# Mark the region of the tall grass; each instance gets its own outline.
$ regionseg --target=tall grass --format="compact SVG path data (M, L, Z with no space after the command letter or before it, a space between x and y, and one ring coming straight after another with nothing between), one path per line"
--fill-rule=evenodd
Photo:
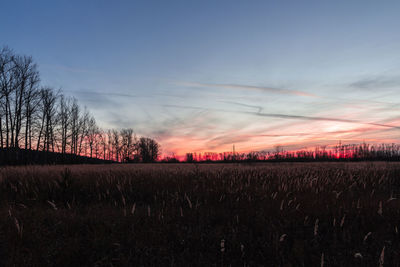
M237 165L233 164L203 165L178 164L162 165L111 165L32 167L12 167L0 169L0 266L192 266L400 266L399 226L400 220L400 163L280 163L271 164Z

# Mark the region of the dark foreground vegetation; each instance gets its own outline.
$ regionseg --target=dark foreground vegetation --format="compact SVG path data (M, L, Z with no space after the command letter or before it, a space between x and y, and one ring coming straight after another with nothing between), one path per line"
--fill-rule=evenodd
M181 164L156 165L94 165L39 167L9 167L1 169L0 186L0 266L360 266L400 266L399 224L400 220L400 163L272 163L247 165L232 164L204 165Z

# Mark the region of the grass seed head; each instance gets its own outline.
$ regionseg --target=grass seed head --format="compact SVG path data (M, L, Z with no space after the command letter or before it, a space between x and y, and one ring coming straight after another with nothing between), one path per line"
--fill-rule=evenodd
M132 206L131 213L133 215L134 215L136 208L136 204L135 202Z
M56 209L57 211L57 207L55 203L49 200L47 201L55 211Z
M384 265L385 250L385 246L384 246L381 252L379 260L379 267L383 267Z
M225 241L223 238L220 243L221 251L221 253L224 253L225 251Z
M318 218L317 218L314 225L314 236L316 236L318 234L319 220Z
M362 259L363 257L361 253L358 252L354 254L354 258L358 259Z
M382 216L383 214L383 212L382 201L379 202L378 214Z
M283 236L282 234L279 240L281 242L285 241L287 236L287 234L283 234Z
M323 267L324 267L325 260L324 259L324 253L322 253L321 256L321 262L320 266Z
M369 232L365 235L365 236L363 240L363 242L366 242L371 234L373 233Z

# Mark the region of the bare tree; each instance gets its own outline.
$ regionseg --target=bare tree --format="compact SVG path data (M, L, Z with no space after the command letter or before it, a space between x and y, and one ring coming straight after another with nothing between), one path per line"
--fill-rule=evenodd
M121 147L122 155L122 160L127 161L129 161L130 160L133 153L134 153L136 141L137 141L132 129L122 129L120 134L122 139Z
M36 86L39 82L39 77L36 64L34 64L32 57L24 56L14 56L12 60L14 65L13 72L15 90L14 88L12 111L13 109L13 122L11 125L11 134L14 139L12 143L14 147L19 147L20 136L24 115L23 109L25 105L26 97L28 96L30 97L33 90L36 89Z
M194 162L194 158L193 153L186 153L186 162L190 163L193 162Z
M153 162L157 160L158 159L160 146L159 145L156 141L150 138L142 137L139 139L138 146L138 151L142 162Z
M66 98L62 93L59 98L58 120L59 124L59 128L61 143L61 153L65 154L67 149L68 139L69 135L68 134L68 130L70 129L71 115L72 105L71 100L70 98Z
M10 124L12 124L12 118L10 105L11 99L11 95L15 88L14 69L15 67L13 59L14 57L12 50L4 46L0 52L0 96L2 111L1 117L5 119L5 127L6 135L5 146L8 147L10 146ZM3 146L3 130L1 136L2 148ZM3 124L2 119L0 124ZM3 127L0 128L3 129Z
M41 149L41 140L43 137L43 144L42 149L47 152L50 151L50 146L53 152L54 150L54 132L53 132L56 116L56 105L57 95L52 88L42 88L40 92L41 98L41 120L39 134L37 144L37 150Z
M107 153L106 155L107 147L107 137L105 133L103 132L105 131L100 130L99 133L99 142L98 142L102 149L102 154L103 160L107 160L106 159Z
M24 109L25 115L25 149L32 149L33 127L35 113L38 111L38 105L40 101L40 92L37 86L39 82L39 76L38 72L32 74L29 78L28 83L29 84L25 94L24 100L25 104L25 111Z
M78 124L79 124L78 139L79 140L78 155L81 155L82 153L83 147L85 151L84 156L87 153L86 148L87 143L85 142L84 141L88 134L88 127L90 116L90 114L86 107L85 106L84 112L80 118Z
M118 163L119 162L120 146L120 139L119 132L116 130L112 130L112 142L115 153L115 159Z
M108 130L107 133L100 131L95 119L86 108L82 110L76 99L67 97L59 91L46 87L40 87L40 76L32 57L23 55L16 55L10 48L4 47L0 49L0 148L19 148L58 152L65 154L69 152L76 155L86 155L98 157L102 156L105 159L120 161L128 161L139 158L146 163L157 160L159 153L159 144L152 139L143 137L138 141L132 129L114 130Z
M87 129L86 136L90 151L90 156L92 159L93 155L93 150L96 144L97 138L97 136L99 132L96 122L93 116L89 115L87 123Z
M71 154L77 154L78 152L78 142L80 127L79 121L80 113L80 108L78 104L76 99L73 99L72 102L70 110L70 117L71 137Z
M108 154L108 160L114 160L113 149L112 133L111 130L108 130L107 133L107 138Z

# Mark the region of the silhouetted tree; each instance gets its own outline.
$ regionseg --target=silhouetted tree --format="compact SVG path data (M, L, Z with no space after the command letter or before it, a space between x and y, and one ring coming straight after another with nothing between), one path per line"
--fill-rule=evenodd
M119 161L120 157L120 148L121 150L120 141L120 136L118 131L116 130L112 130L112 141L113 149L115 152L115 160L118 161Z
M5 121L5 147L9 148L10 144L10 132L12 128L13 123L13 115L11 110L12 94L16 87L15 67L14 60L14 56L13 51L8 48L9 47L4 47L0 52L0 89L1 97L0 95L1 105L2 111L1 116ZM2 133L2 141L3 143L3 130Z
M136 150L137 145L136 134L135 136L132 129L123 129L120 131L121 141L121 146L122 160L129 162L132 158L133 155L137 149Z
M56 104L57 96L53 89L49 88L42 88L40 91L41 100L40 105L41 114L41 118L39 134L37 144L37 151L41 148L45 151L50 151L50 146L53 152L54 150L54 132L53 132L55 124L56 114ZM41 147L41 140L43 140L43 144Z
M96 145L97 138L99 131L94 117L90 115L89 115L87 123L87 127L86 136L87 142L89 146L90 154L91 159L93 156L93 151Z
M71 101L70 99L61 94L59 100L58 118L61 143L61 153L65 154L67 149L68 141L68 131L70 128L71 124L71 110L72 106Z
M186 153L186 162L190 163L194 162L194 158L193 153Z
M138 146L138 151L140 158L142 162L154 162L158 159L160 146L159 145L156 141L150 138L142 137L139 139Z

